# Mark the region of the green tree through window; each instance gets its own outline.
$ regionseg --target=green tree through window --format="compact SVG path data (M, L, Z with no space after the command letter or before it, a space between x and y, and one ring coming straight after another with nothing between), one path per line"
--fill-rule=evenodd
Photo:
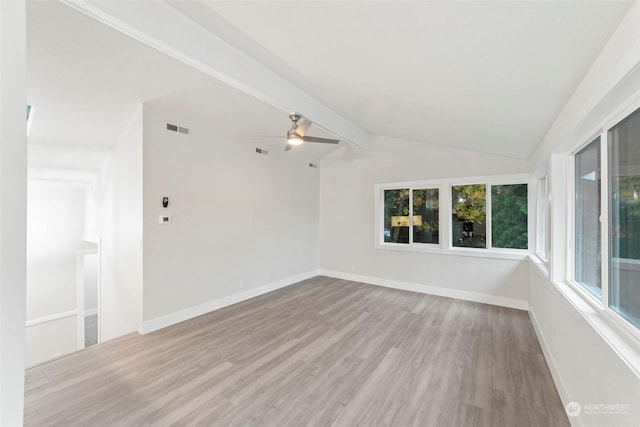
M527 198L527 184L516 184L514 185L495 185L491 186L491 214L492 246L499 248L527 249L528 245L527 220L528 207Z
M476 184L474 185L461 185L452 187L452 211L453 215L452 222L452 246L460 247L486 248L486 185L482 184Z

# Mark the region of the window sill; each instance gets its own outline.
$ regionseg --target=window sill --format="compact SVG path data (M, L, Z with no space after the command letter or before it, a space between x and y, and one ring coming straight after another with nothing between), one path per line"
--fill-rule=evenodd
M525 260L531 253L525 250L510 250L488 249L462 248L444 248L438 245L431 245L423 247L407 244L381 243L375 245L376 249L408 252L436 254L443 255L482 258L504 259L511 260Z
M624 362L634 373L640 379L640 339L620 325L618 320L616 319L602 307L598 306L586 295L576 289L575 286L567 282L559 282L550 281L553 285L584 318L590 325Z
M540 271L548 278L550 278L550 275L548 266L548 262L546 261L537 254L531 254L530 253L529 258Z

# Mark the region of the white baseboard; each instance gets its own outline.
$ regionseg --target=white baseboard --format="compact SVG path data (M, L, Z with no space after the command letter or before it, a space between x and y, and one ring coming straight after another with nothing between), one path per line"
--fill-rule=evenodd
M571 400L568 390L563 380L554 358L540 327L536 317L533 311L529 311L529 315L537 337L542 349L546 361L548 365L554 382L562 403L565 407ZM572 427L583 427L584 425L580 417L568 417L570 423Z
M283 288L318 275L318 271L316 270L283 279L258 287L217 299L163 316L143 322L141 330L139 332L143 334L149 333L213 311L222 308Z
M448 297L463 300L488 304L524 310L528 310L528 301L478 293L434 286L413 283L381 278L321 269L318 274L340 279L359 282L391 288L410 291L420 293Z

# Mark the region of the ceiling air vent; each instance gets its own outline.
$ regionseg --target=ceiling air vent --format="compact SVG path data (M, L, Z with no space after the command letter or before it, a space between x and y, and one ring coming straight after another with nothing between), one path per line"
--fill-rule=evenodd
M255 149L256 153L257 153L265 155L268 155L268 151L264 149L258 148Z
M191 132L188 128L181 126L169 123L166 123L166 129L173 132L181 133L187 135Z

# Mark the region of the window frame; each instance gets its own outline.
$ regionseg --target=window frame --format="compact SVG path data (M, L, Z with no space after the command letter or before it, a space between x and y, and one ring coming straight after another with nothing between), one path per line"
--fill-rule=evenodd
M575 155L598 137L600 137L600 164L601 182L600 195L601 213L600 217L601 259L601 290L602 296L600 300L575 280L575 259L576 253L575 238L568 238L568 248L566 260L567 272L566 282L590 307L598 312L609 322L637 343L640 343L640 328L635 326L615 311L609 305L610 268L609 261L610 250L609 215L610 204L609 197L609 148L610 142L609 131L639 109L640 109L640 97L636 96L633 101L627 103L598 124L586 138L581 138L581 143L575 146L568 156L568 176L572 178L568 180L568 196L571 200L568 204L568 215L567 232L571 233L575 232L575 217L576 205L575 194L576 190L575 179Z
M535 253L545 265L548 265L550 257L550 221L551 217L550 206L550 186L549 173L545 174L536 179L536 212Z
M375 198L374 239L374 248L379 249L426 253L435 253L445 255L455 255L485 258L514 259L519 260L527 258L532 252L532 224L534 203L530 174L507 174L490 176L468 177L390 183L374 185ZM469 248L452 246L452 213L451 192L453 186L487 184L487 234L491 231L490 219L491 185L504 185L527 184L527 211L528 249L492 248ZM409 243L400 243L384 242L384 190L396 190L399 189L410 189L410 212L412 225L413 207L413 190L432 189L439 189L439 244L413 242L413 229L411 224L409 231L410 238Z
M442 194L443 188L439 181L422 181L418 182L410 182L383 184L376 185L375 190L376 216L375 220L376 228L376 248L403 250L408 250L420 252L437 252L441 250L443 238L441 231L441 224L443 223L442 202ZM413 190L428 190L437 188L439 197L439 210L438 214L439 226L439 243L425 243L413 241ZM389 190L400 190L403 189L409 189L409 243L384 242L384 191Z
M568 280L582 293L586 295L591 299L599 304L605 297L604 295L605 291L603 279L604 269L603 254L605 254L605 238L605 212L606 200L602 186L603 178L607 172L603 167L602 163L605 159L603 156L603 150L606 151L607 144L607 140L603 139L603 132L592 134L588 140L579 146L571 153L569 165L570 187L569 197L571 197L569 217L569 226L568 230L573 237L568 239L570 250L568 258ZM576 279L576 252L577 250L575 242L576 223L576 190L577 190L575 177L576 167L576 155L599 137L600 165L600 180L601 184L600 193L600 246L601 252L600 267L601 275L600 279L601 285L601 300L585 286Z

